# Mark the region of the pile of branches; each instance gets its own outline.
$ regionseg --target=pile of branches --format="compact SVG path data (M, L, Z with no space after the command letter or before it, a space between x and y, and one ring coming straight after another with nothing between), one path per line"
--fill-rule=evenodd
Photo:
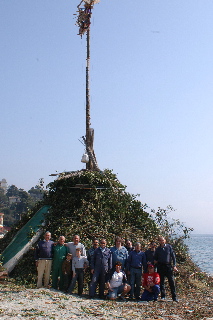
M60 235L64 235L67 242L72 241L73 235L79 234L81 238L81 242L85 244L86 248L90 248L93 237L102 238L106 238L108 242L108 247L114 245L115 236L119 236L125 239L131 239L133 243L139 240L146 249L150 240L156 240L159 234L171 233L171 229L166 218L166 211L159 210L156 212L157 220L146 211L147 206L142 204L137 198L137 196L126 192L126 186L120 183L115 174L111 170L99 171L82 170L80 171L70 172L61 174L55 181L49 184L49 190L42 201L27 215L20 221L18 225L14 225L11 233L9 232L2 242L0 240L0 246L1 252L8 244L14 235L33 215L38 209L44 205L50 205L51 207L45 218L46 224L44 231L48 230L52 233L52 238L55 242ZM36 283L36 270L34 260L34 247L29 251L16 266L11 275L25 284ZM176 237L171 244L177 249L179 262L184 263L187 256L187 251L182 243Z
M102 172L83 170L63 175L49 185L49 192L44 201L51 206L47 219L48 228L52 233L53 237L56 238L62 234L71 241L73 234L79 234L84 243L90 245L92 238L96 237L100 238L103 237L108 239L109 243L113 244L115 235L119 235L124 238L130 238L134 241L140 239L142 242L156 236L159 232L156 224L146 211L144 211L143 206L140 201L137 200L135 196L125 191L126 187L119 182L115 174L109 170Z

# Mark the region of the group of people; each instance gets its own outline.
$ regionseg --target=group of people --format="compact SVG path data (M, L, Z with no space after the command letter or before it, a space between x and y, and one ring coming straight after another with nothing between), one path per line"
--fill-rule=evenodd
M159 246L152 240L149 250L143 251L140 243L136 242L133 248L131 240L126 240L124 247L122 238L116 237L114 246L108 249L106 239L94 239L91 248L86 252L85 246L80 241L80 237L75 235L72 242L65 243L65 236L60 236L57 243L51 241L51 233L47 231L44 236L44 240L39 241L35 249L35 258L38 275L37 288L49 286L50 274L52 269L52 287L71 294L78 282L78 295L82 295L83 291L85 270L89 270L90 277L89 282L89 294L90 298L94 298L96 293L97 285L99 286L99 299L105 299L105 289L108 289L107 297L111 300L120 299L125 300L127 296L131 299L146 301L157 300L160 293L161 299L165 299L165 278L167 276L173 301L177 301L173 272L177 271L175 254L171 245L167 244L165 238L161 236L159 238ZM144 289L141 296L141 283Z

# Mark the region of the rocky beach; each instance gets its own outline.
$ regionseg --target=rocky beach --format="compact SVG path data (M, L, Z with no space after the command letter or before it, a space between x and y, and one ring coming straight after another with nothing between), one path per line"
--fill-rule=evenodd
M69 319L96 319L100 320L109 319L145 319L149 320L153 319L164 320L192 320L196 319L209 320L213 320L213 293L212 289L206 288L198 288L189 290L179 296L179 302L174 302L168 298L166 301L149 302L119 301L113 301L94 299L88 299L87 293L80 297L76 295L68 295L52 289L30 289L17 285L11 281L2 281L0 285L0 301L1 299L0 316L1 319L48 319L60 320Z

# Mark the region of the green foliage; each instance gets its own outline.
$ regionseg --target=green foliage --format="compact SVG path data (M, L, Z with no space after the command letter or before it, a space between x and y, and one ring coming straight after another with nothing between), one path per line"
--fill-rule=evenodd
M7 197L18 196L19 196L19 189L14 185L13 185L9 186L9 187L6 194Z
M17 265L14 270L10 273L10 277L14 277L15 278L17 283L20 284L30 287L34 284L36 283L37 272L36 269L34 256L34 252L33 248L26 253Z
M29 240L32 239L33 235L34 237L36 233L32 227L30 227L30 231L29 231L27 236Z
M0 254L0 272L4 271L4 269L2 265L3 265L2 261L1 260L2 258Z
M144 209L143 205L136 199L136 196L130 194L125 191L126 187L119 182L115 174L108 170L100 172L87 171L83 170L63 175L49 185L49 192L45 195L44 200L37 204L33 210L29 210L18 223L13 226L11 231L5 236L4 241L0 241L0 250L4 250L16 233L33 215L41 206L47 204L52 206L46 217L46 229L52 233L53 240L57 240L60 235L64 235L67 241L71 241L74 234L79 234L82 242L86 245L87 248L91 246L91 241L93 237L106 238L109 246L113 244L115 235L119 235L124 238L130 238L134 241L139 240L145 244L152 236L158 232L155 222ZM35 283L36 271L32 249L22 259L15 268L11 275L20 281L23 281L25 285L31 282Z
M0 190L0 208L3 208L7 206L8 204L8 198L4 193L4 191L1 187Z
M4 226L10 227L18 220L22 219L23 215L27 214L27 212L35 206L35 204L42 200L45 192L43 189L43 179L40 179L37 186L32 188L27 192L22 189L18 189L15 185L11 185L7 191L4 195L4 190L0 188L0 211L4 213Z
M194 231L193 230L192 228L188 228L178 219L170 218L169 214L174 211L174 208L170 205L165 209L163 209L159 207L156 213L155 210L150 210L152 211L153 217L159 229L159 233L172 245L175 251L177 260L180 263L184 262L187 260L188 256L188 249L185 243L184 244L184 239L189 238L190 232Z
M179 263L183 263L188 258L188 252L183 240L188 236L191 229L186 228L179 220L169 219L169 213L174 209L170 206L165 209L158 208L157 212L151 209L151 215L146 212L147 204L143 205L137 200L137 196L126 192L126 187L119 182L115 174L109 170L102 172L84 170L63 174L56 180L49 184L49 192L44 194L44 199L38 203L32 210L28 210L22 218L5 237L4 241L0 241L0 250L4 249L12 239L17 231L29 220L40 207L46 204L52 206L46 216L46 225L45 229L51 232L53 240L57 240L60 235L64 235L67 241L72 241L73 235L79 234L83 243L88 249L91 245L91 241L94 237L101 238L106 238L109 246L113 245L115 236L118 235L125 239L128 238L134 242L139 241L146 247L151 240L156 240L159 234L163 235L174 247ZM35 283L36 273L33 250L30 250L18 264L12 273L13 276L26 284L33 282ZM29 236L34 235L30 233Z
M125 238L131 237L133 241L137 239L143 240L149 238L150 232L156 233L157 229L155 223L144 210L142 205L136 198L136 196L130 194L125 191L126 187L119 182L115 174L108 170L103 171L105 172L81 171L62 176L49 185L49 193L44 200L51 205L50 213L48 216L48 225L47 229L51 231L54 238L57 239L60 234L66 235L67 240L71 240L74 234L79 234L85 243L91 243L92 237L105 237L112 244L115 235L119 235Z

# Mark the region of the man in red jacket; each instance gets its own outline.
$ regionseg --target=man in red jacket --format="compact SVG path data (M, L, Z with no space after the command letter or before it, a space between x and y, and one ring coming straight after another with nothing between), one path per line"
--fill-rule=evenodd
M148 264L148 273L145 273L143 276L143 286L145 289L141 297L141 301L150 301L152 300L157 301L158 296L160 292L160 285L159 287L160 281L160 277L158 273L156 272L154 272L154 267L151 263L149 266Z

